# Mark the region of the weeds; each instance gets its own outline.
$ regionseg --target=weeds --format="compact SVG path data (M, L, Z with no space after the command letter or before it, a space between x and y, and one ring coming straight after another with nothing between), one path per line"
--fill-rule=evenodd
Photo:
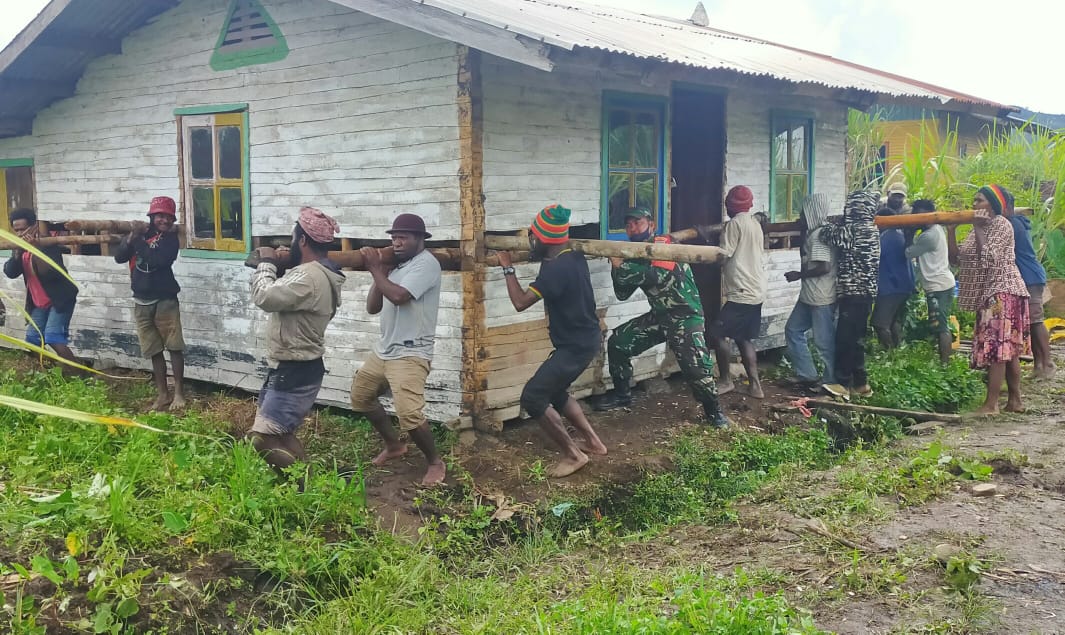
M913 342L905 346L889 351L877 351L867 362L869 381L876 393L868 400L869 405L947 413L955 413L970 405L982 394L984 388L981 374L970 369L966 360L959 356L953 356L947 366L940 365L930 344L926 342Z

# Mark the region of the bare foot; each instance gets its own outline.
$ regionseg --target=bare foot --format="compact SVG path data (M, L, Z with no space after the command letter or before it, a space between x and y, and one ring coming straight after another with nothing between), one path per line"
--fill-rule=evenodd
M1049 379L1054 377L1057 369L1055 365L1050 365L1042 368L1039 368L1034 371L1032 377L1038 379Z
M605 455L609 452L607 448L597 437L593 442L586 439L579 439L577 442L578 447L587 454Z
M755 384L751 383L749 387L749 395L754 398L759 399L764 399L765 395L760 383Z
M986 405L986 404L971 413L975 416L982 416L995 415L999 413L999 409L997 404L991 405Z
M443 483L446 475L446 467L444 463L438 460L437 462L428 464L426 473L421 482L421 485L426 486L433 486Z
M582 452L579 452L579 457L576 459L566 457L554 466L548 469L547 475L552 478L560 478L568 476L579 470L589 462L589 457Z
M181 411L185 409L187 404L182 394L175 394L173 399L170 404L168 408L169 412L177 412Z
M1023 405L1020 401L1014 402L1008 401L1003 410L1007 412L1016 413L1022 413L1026 410Z
M172 402L171 398L168 396L159 396L153 403L149 410L155 412L160 412L165 411L169 407Z
M726 382L719 382L717 391L719 395L726 394L735 390L735 385L730 379Z
M388 446L371 461L373 465L379 467L385 464L390 460L401 457L407 453L407 444L401 444L395 447L388 447Z

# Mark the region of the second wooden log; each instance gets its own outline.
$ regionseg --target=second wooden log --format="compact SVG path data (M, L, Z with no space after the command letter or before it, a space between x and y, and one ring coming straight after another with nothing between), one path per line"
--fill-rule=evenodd
M648 259L692 263L717 263L723 259L725 252L717 246L673 244L635 243L628 242L584 239L571 239L568 244L573 250L590 256L635 259ZM528 249L528 242L526 238L510 236L485 236L485 245L488 249L515 251Z

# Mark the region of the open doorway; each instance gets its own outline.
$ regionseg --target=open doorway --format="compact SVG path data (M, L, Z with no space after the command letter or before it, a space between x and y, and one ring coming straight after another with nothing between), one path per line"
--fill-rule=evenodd
M725 97L723 93L695 88L674 86L672 98L671 129L671 175L675 184L671 190L671 231L689 228L696 225L721 223L724 180L725 134ZM708 326L716 317L720 307L721 287L719 267L708 265L693 265L692 269L701 296Z

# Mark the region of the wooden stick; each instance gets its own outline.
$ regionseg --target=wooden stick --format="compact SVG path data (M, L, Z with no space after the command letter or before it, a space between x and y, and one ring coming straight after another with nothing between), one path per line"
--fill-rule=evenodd
M718 263L724 255L723 249L713 246L641 243L633 243L618 241L579 239L571 239L568 244L572 250L591 256L629 258L647 258L658 260L692 263ZM522 237L500 236L485 236L485 244L489 249L500 250L522 250L528 248L528 241Z
M912 418L916 421L941 421L947 423L959 423L963 421L962 415L907 410L870 406L827 400L809 399L805 402L809 408L824 408L855 411L887 416ZM773 409L782 410L791 409L786 406L772 406Z
M120 236L110 235L65 235L61 236L45 236L37 239L35 244L43 246L56 245L116 244L120 241ZM0 241L0 249L12 249L19 248L14 244L7 241Z

